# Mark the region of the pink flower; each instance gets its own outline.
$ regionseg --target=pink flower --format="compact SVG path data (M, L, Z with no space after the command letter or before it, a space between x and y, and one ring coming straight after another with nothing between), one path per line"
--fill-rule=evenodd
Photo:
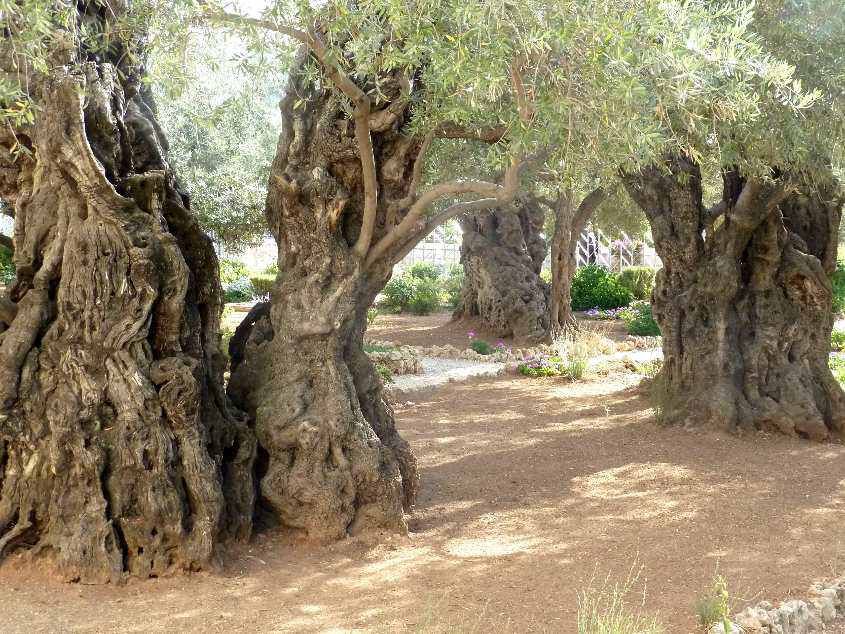
M476 332L473 330L471 330L467 332L468 338L472 339L472 338L476 337Z

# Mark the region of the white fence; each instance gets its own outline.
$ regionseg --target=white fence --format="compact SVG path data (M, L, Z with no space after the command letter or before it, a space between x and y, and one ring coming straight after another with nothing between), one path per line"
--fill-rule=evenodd
M659 258L653 248L644 242L632 240L625 235L619 240L611 240L600 231L586 232L582 234L576 249L576 261L579 268L591 263L601 265L613 271L618 271L627 266L646 266L656 269L662 266ZM460 245L455 243L424 242L417 245L394 269L398 274L417 262L426 262L434 264L444 270L448 269L451 265L460 263ZM550 256L547 256L543 266L544 270L550 268Z

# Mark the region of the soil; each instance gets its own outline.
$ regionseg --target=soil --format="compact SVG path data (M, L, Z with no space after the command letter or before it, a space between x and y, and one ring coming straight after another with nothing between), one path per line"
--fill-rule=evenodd
M471 330L475 331L477 337L495 345L499 341L503 341L508 346L518 347L520 343L508 338L501 339L483 327L478 319L468 318L453 321L451 313L443 312L424 316L405 314L380 314L368 328L366 335L367 340L388 341L401 345L422 346L438 346L451 345L460 349L469 347L470 341L467 333ZM580 314L576 314L576 318L582 330L593 330L615 341L621 341L626 338L627 333L624 323L619 320L601 321L586 319Z
M155 632L337 632L364 631L575 632L578 592L623 581L632 570L640 575L628 604L659 616L669 633L698 632L693 605L717 572L728 579L738 610L748 602L804 597L810 582L842 573L845 560L840 527L845 519L845 447L774 436L735 437L723 433L658 427L633 375L621 373L584 382L504 376L451 384L413 396L415 402L397 404L397 423L419 458L423 484L408 538L368 536L318 548L295 545L287 535L269 531L224 559L230 563L216 572L112 586L61 585L12 563L0 569L0 628L4 632L88 631Z

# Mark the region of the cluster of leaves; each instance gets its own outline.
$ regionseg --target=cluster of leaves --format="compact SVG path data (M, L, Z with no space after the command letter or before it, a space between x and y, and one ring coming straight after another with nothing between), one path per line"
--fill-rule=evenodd
M12 251L3 246L0 246L0 282L7 285L14 281L16 274Z
M639 300L632 303L621 312L620 317L625 322L629 334L637 336L660 336L661 332L659 327L653 316L651 304L647 301L643 300Z
M595 265L589 265L579 269L573 277L571 291L572 309L577 310L587 310L592 308L605 309L611 309L626 306L632 301L633 297L631 291L621 285L616 275L601 266Z
M836 269L831 277L831 281L833 289L833 297L832 306L834 315L838 316L845 313L845 262L838 261Z
M621 285L629 290L634 298L638 300L645 300L650 298L655 282L655 270L649 267L641 266L623 267L618 276L618 280Z
M266 300L269 296L273 287L278 270L275 264L269 267L263 272L255 274L251 273L243 263L238 260L225 258L220 261L220 276L221 284L224 290L224 298L227 303L233 303L248 302L254 300Z
M416 263L400 275L393 278L389 281L382 292L383 297L381 305L397 312L409 312L422 315L434 312L443 307L454 307L459 300L463 277L463 268L455 265L444 275L440 268L430 263Z
M564 376L574 380L580 380L586 371L587 365L587 359L577 355L571 355L566 357L551 355L539 354L524 360L517 367L518 373L532 378L545 377Z
M831 333L831 350L839 352L845 350L845 331L839 330L834 329Z
M845 385L845 357L834 354L829 355L829 367L835 379L841 384Z

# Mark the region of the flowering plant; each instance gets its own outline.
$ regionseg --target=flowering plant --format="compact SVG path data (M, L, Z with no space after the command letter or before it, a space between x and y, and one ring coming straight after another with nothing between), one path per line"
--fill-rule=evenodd
M599 320L610 320L622 318L627 308L628 307L623 307L608 309L601 309L596 307L586 311L585 315L589 318Z

